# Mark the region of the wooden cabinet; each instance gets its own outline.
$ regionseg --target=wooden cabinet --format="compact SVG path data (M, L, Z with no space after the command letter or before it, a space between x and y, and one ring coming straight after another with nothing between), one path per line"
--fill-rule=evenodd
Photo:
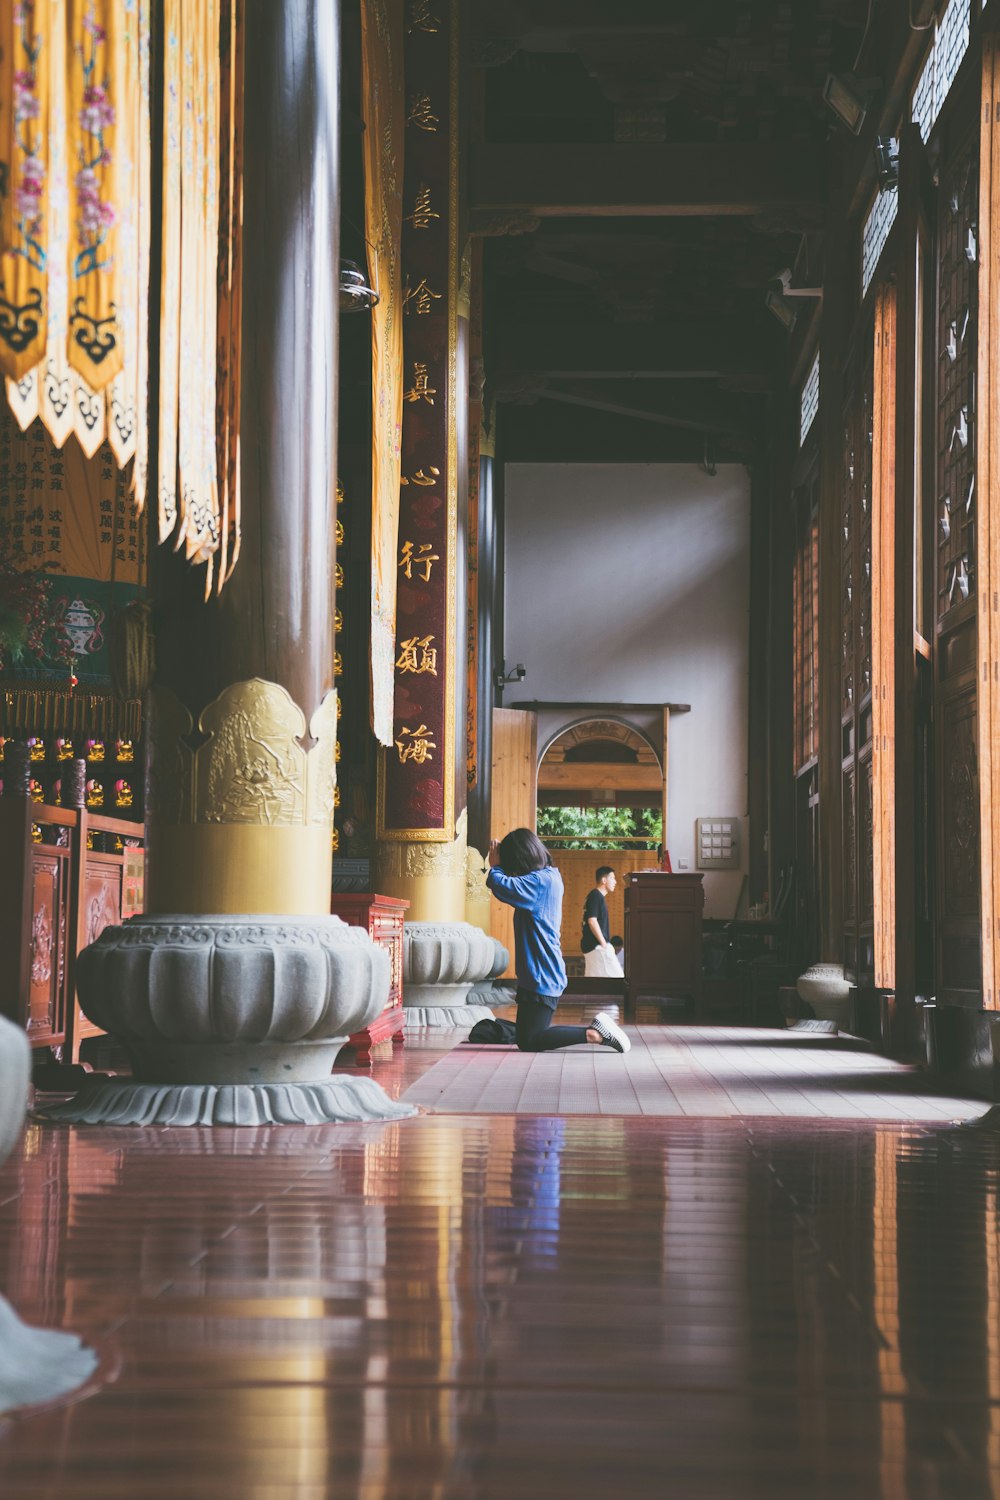
M371 1048L380 1041L404 1041L403 987L402 980L404 915L409 906L409 901L368 893L335 893L331 906L332 913L351 925L364 926L375 943L389 951L391 967L390 991L387 1006L369 1025L350 1037L349 1045L355 1048L355 1062L360 1066L371 1065Z
M638 997L691 999L695 1015L700 1015L702 991L702 917L704 894L701 874L675 874L652 870L629 872L625 898L626 1016L633 1020Z

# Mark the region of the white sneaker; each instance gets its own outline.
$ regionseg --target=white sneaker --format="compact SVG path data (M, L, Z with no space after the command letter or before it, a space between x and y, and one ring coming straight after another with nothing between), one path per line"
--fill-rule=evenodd
M596 1014L590 1024L592 1028L598 1032L602 1039L601 1045L606 1045L623 1054L628 1052L631 1047L631 1042L623 1030L604 1012Z

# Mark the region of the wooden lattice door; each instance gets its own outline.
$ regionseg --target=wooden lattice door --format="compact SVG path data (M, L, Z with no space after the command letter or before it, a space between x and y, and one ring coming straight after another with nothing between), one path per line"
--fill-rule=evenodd
M874 403L873 330L866 322L855 357L850 362L845 383L841 504L841 735L843 915L843 961L847 974L860 986L870 986L874 979L873 911L872 700L872 468Z
M973 999L981 991L980 918L979 762L977 712L977 498L978 138L971 131L954 151L947 149L939 187L937 224L936 509L933 553L935 770L934 777L938 857L936 861L937 992L939 999Z

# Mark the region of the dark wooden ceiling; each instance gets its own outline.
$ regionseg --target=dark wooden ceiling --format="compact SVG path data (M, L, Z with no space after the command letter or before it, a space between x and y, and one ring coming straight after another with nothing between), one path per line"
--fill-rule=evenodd
M826 74L852 68L868 22L869 0L476 0L470 63L477 96L469 176L472 228L485 237L487 390L498 399L505 450L510 457L701 456L709 443L719 457L749 457L783 373L786 334L763 307L767 283L783 266L808 265L810 281L821 264L827 142L834 123L820 96Z

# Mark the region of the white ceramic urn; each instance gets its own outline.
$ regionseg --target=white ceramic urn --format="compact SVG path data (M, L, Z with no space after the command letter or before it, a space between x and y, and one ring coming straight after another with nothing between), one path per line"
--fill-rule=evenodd
M795 983L800 998L810 1006L818 1019L835 1021L840 1029L846 1029L849 1023L849 1006L850 982L845 978L843 966L831 963L816 963L805 971Z

